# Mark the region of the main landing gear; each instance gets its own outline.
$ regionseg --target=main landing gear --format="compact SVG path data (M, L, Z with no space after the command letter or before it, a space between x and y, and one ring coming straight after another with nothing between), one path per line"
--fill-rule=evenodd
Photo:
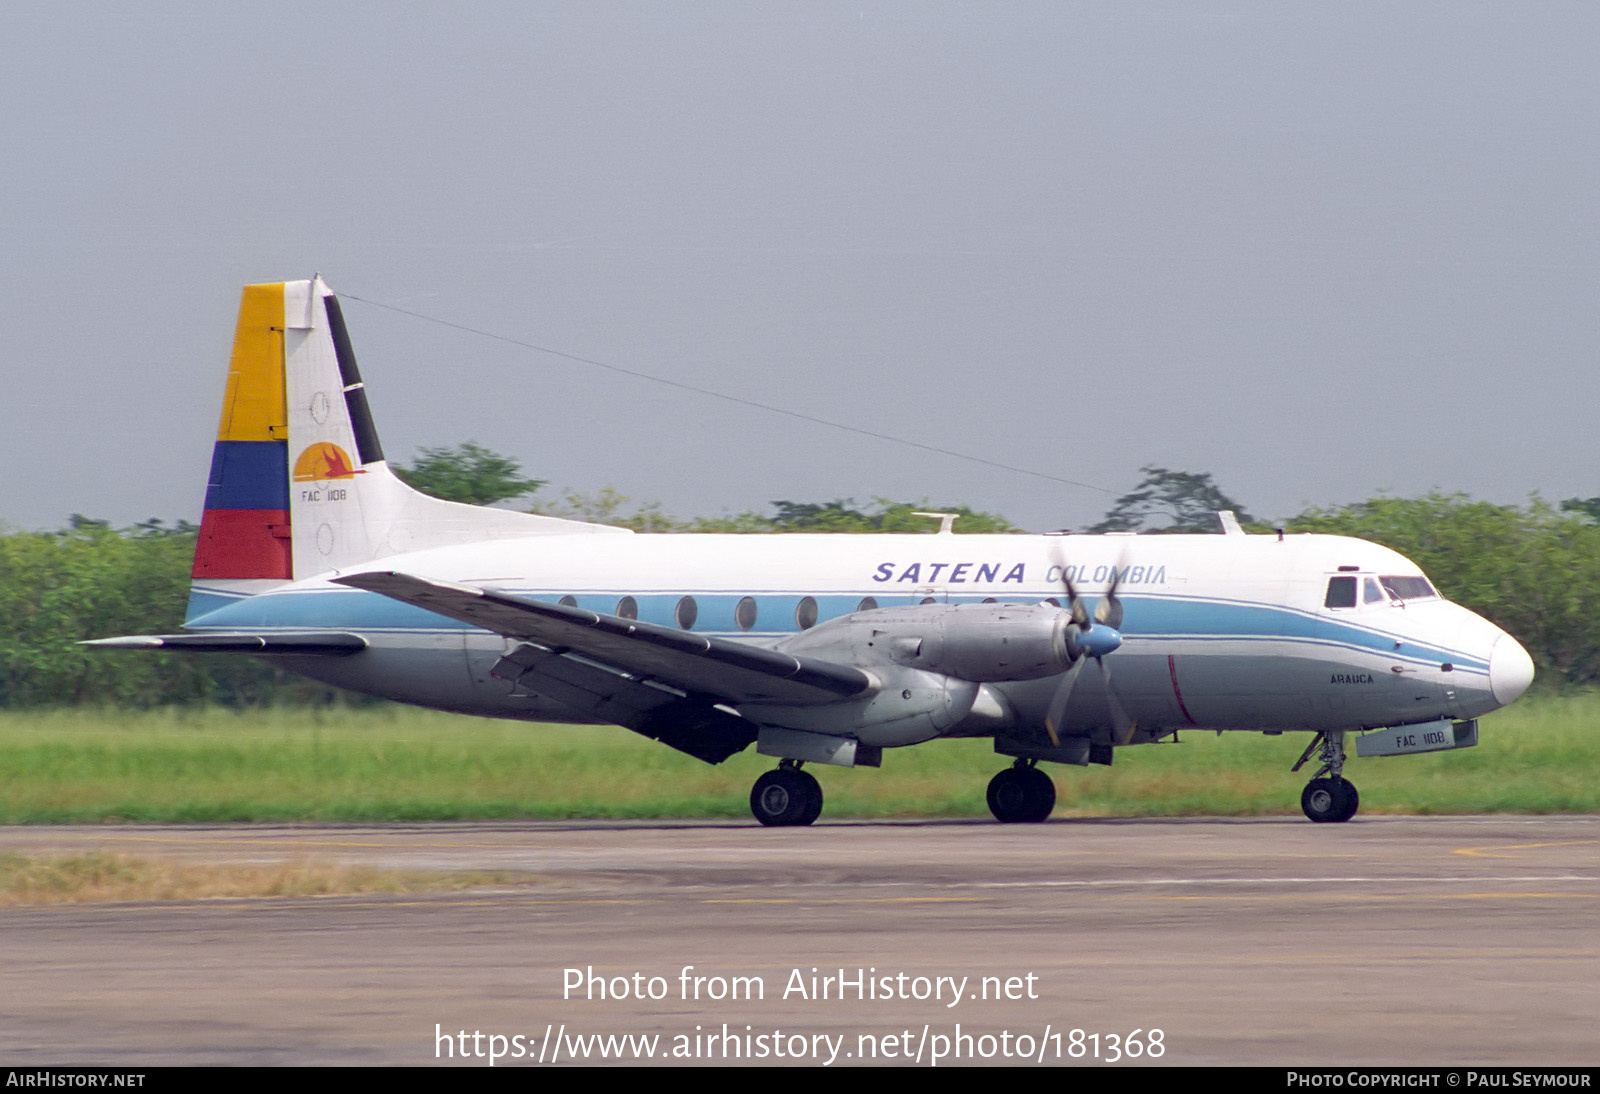
M1359 795L1354 785L1341 776L1345 755L1343 748L1344 730L1324 731L1315 737L1292 770L1298 771L1316 750L1322 763L1316 774L1303 790L1301 802L1303 812L1312 822L1335 823L1348 821L1359 809Z
M1012 767L997 774L990 782L987 792L987 802L994 816L1002 823L1039 822L1048 818L1055 805L1056 793L1053 781L1030 761L1018 759Z
M751 810L756 819L766 826L802 826L812 824L822 812L823 794L816 778L801 770L798 761L784 759L778 768L762 775L755 783L750 796Z

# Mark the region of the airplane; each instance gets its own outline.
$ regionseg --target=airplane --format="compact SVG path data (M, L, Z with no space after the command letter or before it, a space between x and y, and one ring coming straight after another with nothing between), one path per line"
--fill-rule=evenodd
M751 746L778 762L753 785L750 810L764 826L810 825L822 813L822 789L804 765L881 766L884 751L946 737L987 737L1010 763L989 782L987 803L999 822L1041 822L1055 809L1055 785L1039 764L1111 765L1118 748L1173 739L1183 730L1311 733L1295 771L1314 758L1319 766L1302 792L1302 810L1312 822L1347 822L1359 809L1358 791L1343 775L1349 738L1363 757L1473 747L1479 717L1517 699L1534 677L1530 655L1501 628L1440 596L1417 565L1391 549L1358 539L1316 534L1249 534L1226 512L1215 535L953 535L949 515L928 535L636 534L627 529L440 500L407 487L386 463L339 301L319 277L244 288L182 633L94 639L91 647L243 653L345 689L436 709L527 721L619 725L714 765Z

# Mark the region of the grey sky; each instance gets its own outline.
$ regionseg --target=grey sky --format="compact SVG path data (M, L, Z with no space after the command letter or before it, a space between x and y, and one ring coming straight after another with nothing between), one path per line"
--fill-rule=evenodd
M1595 494L1600 246L1600 9L1591 4L888 4L776 4L10 4L0 47L0 328L5 334L0 522L54 528L74 510L126 523L152 516L197 519L240 285L323 274L336 291L739 396L1097 485L1106 493L1045 482L673 391L351 301L345 309L390 457L470 439L520 458L529 472L584 491L611 485L682 516L871 495L976 505L1037 529L1090 524L1148 463L1207 472L1259 516L1435 487L1504 502Z

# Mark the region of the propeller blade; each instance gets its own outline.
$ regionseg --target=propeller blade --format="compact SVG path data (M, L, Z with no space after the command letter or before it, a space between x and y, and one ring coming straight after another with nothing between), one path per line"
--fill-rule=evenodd
M1123 612L1121 602L1112 592L1108 592L1104 598L1097 604L1094 613L1095 621L1115 629L1119 629L1121 625Z
M1079 674L1087 660L1094 659L1099 669L1113 718L1116 743L1127 744L1137 727L1123 707L1112 686L1109 671L1102 659L1120 646L1123 609L1116 592L1126 571L1126 549L1114 569L1110 586L1091 613L1073 582L1065 562L1058 549L1053 546L1051 554L1068 601L1071 622L1067 634L1068 648L1073 659L1051 699L1045 718L1045 730L1053 746L1059 747L1062 723Z
M1063 675L1046 713L1045 728L1053 746L1059 747L1060 743L1059 729L1078 676L1087 658L1078 658Z
M1123 577L1128 570L1127 561L1128 550L1124 549L1113 571L1111 583L1105 595L1096 606L1094 613L1094 620L1115 629L1120 629L1123 616L1122 604L1116 594Z
M1072 622L1082 629L1086 629L1092 625L1088 611L1072 581L1064 558L1058 549L1052 544L1051 555L1067 598L1067 607L1071 615Z
M1137 724L1130 718L1122 704L1113 685L1109 668L1105 664L1103 659L1097 658L1096 662L1102 677L1102 682L1111 712L1113 720L1115 743L1119 745L1128 744L1137 728Z

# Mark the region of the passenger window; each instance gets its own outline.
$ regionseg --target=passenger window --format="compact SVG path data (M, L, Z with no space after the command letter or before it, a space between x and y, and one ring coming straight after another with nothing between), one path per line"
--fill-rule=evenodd
M808 630L816 624L818 616L818 606L814 598L808 596L801 599L796 609L796 622L801 630Z
M754 627L757 617L757 604L753 598L746 596L739 601L736 607L735 617L737 625L743 630L748 631Z
M863 598L857 605L857 612L877 609L879 605L875 598L869 596Z
M1354 608L1357 602L1357 579L1352 576L1337 576L1330 578L1325 599L1325 608Z
M636 599L631 596L625 596L618 601L616 615L625 619L636 620L638 616L638 608Z
M680 628L686 630L692 629L698 617L698 610L697 603L693 597L685 596L678 603L675 615L676 620Z

